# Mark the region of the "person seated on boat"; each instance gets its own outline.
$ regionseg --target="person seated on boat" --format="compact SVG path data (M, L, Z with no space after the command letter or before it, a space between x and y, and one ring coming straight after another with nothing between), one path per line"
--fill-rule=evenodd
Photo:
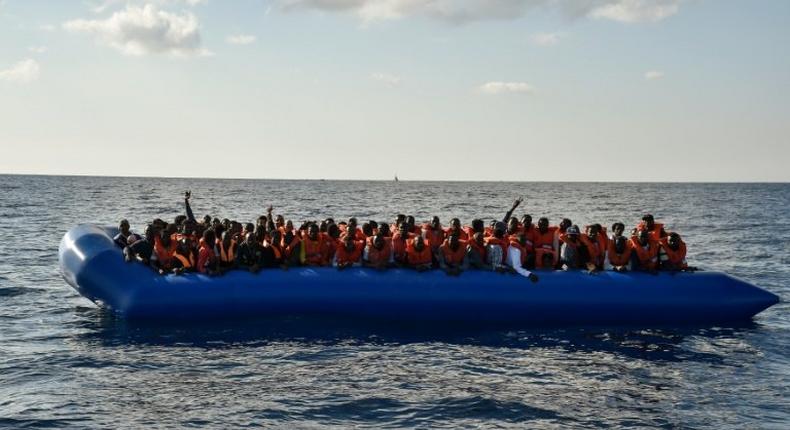
M610 241L615 239L618 237L623 236L625 227L623 223L619 222L616 222L612 224L611 228L612 234L610 238Z
M512 269L506 264L507 258L507 250L509 243L505 237L506 227L505 223L497 221L492 228L492 235L485 238L487 264L490 265L493 270L501 272L511 271Z
M439 267L449 275L454 276L458 276L462 272L468 268L467 251L467 247L465 242L460 240L458 234L452 232L439 248L437 254L438 263Z
M658 267L658 254L659 246L657 241L653 241L648 230L639 230L637 235L631 238L632 256L632 266L634 270L655 273Z
M484 233L480 232L473 233L472 240L467 241L467 252L466 256L469 267L478 270L490 270L493 268L487 263L488 259Z
M350 235L345 235L336 251L333 261L333 266L340 270L355 266L360 266L362 261L362 254L364 250L364 245L365 241L355 239Z
M175 217L174 220L173 224L176 225L177 228L181 228L181 227L187 219L186 215L180 214Z
M415 235L410 232L408 223L404 222L399 225L398 230L393 236L391 241L392 245L393 257L395 264L402 266L407 265L407 249L408 243Z
M302 239L300 249L300 264L308 266L327 266L330 264L329 253L329 248L326 242L320 235L318 225L312 222L308 228L306 236Z
M466 242L469 238L466 232L462 227L461 223L459 218L451 218L449 227L445 231L445 236L448 237L453 234L456 234L460 240Z
M203 239L198 252L197 267L198 272L209 275L214 275L219 274L217 257L214 251L214 246L216 242L216 238L213 230L209 229L204 231L202 239Z
M549 220L545 217L541 217L538 221L535 233L534 245L535 253L535 265L536 269L550 269L555 267L559 261L559 238L557 233L558 227L549 225Z
M264 253L263 248L258 240L255 233L247 233L244 237L244 239L238 246L235 257L235 266L242 269L246 269L253 273L257 273L264 265Z
M363 223L361 227L361 231L365 239L372 237L374 234L374 227L368 222L364 223Z
M156 234L154 226L150 224L146 227L144 236L140 239L132 242L123 249L124 258L126 262L137 260L156 268L156 262L152 260L154 249L154 238Z
M293 224L289 219L284 225L280 231L282 244L286 260L298 262L300 261L301 238L293 228Z
M243 229L240 234L240 237L245 238L248 233L254 233L255 229L255 225L252 223L245 223Z
M130 231L130 225L128 220L122 219L119 224L119 233L113 237L114 242L122 249L127 247L131 243L140 239L142 237Z
M468 238L472 238L476 233L481 233L485 237L485 230L484 221L481 219L473 219L470 226L463 227L466 233Z
M625 272L631 269L632 249L631 241L622 235L622 230L619 236L615 236L609 241L606 256L607 263L605 267L608 267L617 272Z
M233 234L230 232L224 232L218 236L215 230L215 237L221 237L221 239L217 238L215 245L215 253L218 257L218 266L220 271L223 272L233 269L236 265L237 261L236 255L238 250L239 244L238 235ZM247 235L254 240L254 231L247 231L243 236L246 242ZM248 226L252 227L254 225L250 224Z
M383 270L390 266L393 262L393 258L392 247L389 238L384 236L385 233L381 228L378 233L372 237L365 249L363 257L363 266L374 268L378 270ZM382 227L387 225L382 223Z
M406 258L407 266L420 272L432 269L433 259L431 250L422 236L415 236L414 238L407 241Z
M422 231L421 227L416 225L415 217L409 214L406 218L405 222L409 227L409 232L415 235L421 235Z
M345 231L341 236L342 240L343 236L351 234L354 240L364 240L366 237L362 230L358 226L358 222L355 217L350 217L346 226Z
M509 237L509 241L506 260L506 264L516 273L528 278L533 282L537 282L539 277L527 269L530 264L531 257L534 265L534 255L527 242L526 235L523 231Z
M560 264L562 269L565 270L576 269L585 267L585 259L582 250L584 246L580 238L580 232L577 226L572 225L567 228L564 233L560 233L559 239L562 244L560 250Z
M397 214L394 222L391 226L391 235L393 235L397 232L400 225L401 224L406 221L406 215L404 214Z
M178 275L195 270L195 255L191 249L191 245L188 239L182 239L177 242L176 250L175 250L171 264L171 270L174 274Z
M667 233L664 229L664 225L660 223L656 223L653 215L648 213L643 216L641 222L637 226L635 230L637 231L645 230L649 233L651 240L658 242L663 238L667 237Z
M585 234L586 240L584 244L588 249L590 260L598 271L603 270L604 266L606 253L608 248L608 238L605 229L602 225L596 223L585 227Z
M686 259L686 245L678 233L672 232L666 237L661 239L660 243L659 258L659 262L661 270L672 271L694 271L696 268L688 266Z
M515 238L521 231L522 227L519 221L516 217L512 217L508 220L505 235L508 240L511 237Z
M154 239L154 253L157 266L160 274L163 274L171 271L173 258L178 244L172 237L171 229L165 227Z
M381 222L378 226L377 233L378 234L386 238L390 238L392 235L390 226L385 222Z
M445 239L445 232L438 216L433 216L430 223L427 223L422 226L422 234L431 248L432 251L435 255Z
M270 232L269 240L265 240L263 243L263 248L264 258L263 267L269 268L278 267L287 270L289 266L298 265L298 253L293 253L290 259L286 255L282 240L282 234L276 229Z

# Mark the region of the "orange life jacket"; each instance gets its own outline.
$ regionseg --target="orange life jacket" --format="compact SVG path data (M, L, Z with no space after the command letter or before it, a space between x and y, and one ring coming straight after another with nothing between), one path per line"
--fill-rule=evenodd
M632 249L632 244L630 240L626 240L624 249L622 253L618 254L615 247L615 240L609 241L607 253L609 261L612 266L624 266L628 265L631 257Z
M458 265L462 263L465 257L466 253L466 245L467 245L465 241L459 241L459 245L457 249L453 250L450 246L448 240L445 240L441 246L439 247L439 251L442 255L446 264Z
M498 238L494 236L490 236L485 238L485 244L488 246L493 246L497 245L501 247L502 251L503 264L506 259L507 255L507 249L509 244L509 240L506 236L502 238Z
M347 264L360 263L362 254L364 248L363 241L354 241L354 248L350 253L346 248L344 243L338 244L336 251L335 257L337 264Z
M304 238L302 241L302 249L304 256L302 263L309 265L326 265L328 262L328 248L323 238L319 235L317 239L313 240L309 238Z
M667 262L674 266L683 268L687 267L686 258L686 252L687 250L685 242L681 240L679 246L677 250L672 250L668 243L668 237L666 237L661 239L660 243L663 250L666 254L667 258Z
M460 228L456 231L451 228L447 228L446 230L445 228L445 237L448 237L454 233L457 233L459 240L461 240L465 241L469 239L469 237L466 231L462 228Z
M637 238L634 237L630 239L633 251L636 252L641 268L647 269L649 270L656 269L658 262L658 243L652 240L648 240L647 249L646 249L639 243Z
M485 247L485 242L482 246L475 241L476 240L470 239L467 243L469 247L470 247L478 253L483 262L485 262L487 257L487 251Z
M414 239L407 240L406 254L407 254L406 258L408 263L412 265L417 265L432 264L432 253L430 247L425 243L421 251L416 250L414 246Z
M662 239L661 233L665 225L661 223L654 223L654 227L653 230L648 230L649 235L651 240L658 241ZM648 229L644 221L642 221L636 227L637 231L646 230Z
M406 263L407 254L407 250L408 244L412 237L406 238L401 237L399 232L393 236L391 243L395 261L402 263Z
M434 250L438 249L441 246L445 239L445 233L443 229L434 229L428 224L423 225L423 236L427 241L430 247Z
M541 233L539 229L535 228L534 230L535 232L534 247L537 251L538 248L550 249L554 249L555 243L555 238L557 234L558 227L554 226L549 226L546 232Z
M389 262L392 252L392 243L391 238L385 238L384 243L381 249L378 249L370 243L368 244L367 261L372 264L377 265L381 264L385 264Z

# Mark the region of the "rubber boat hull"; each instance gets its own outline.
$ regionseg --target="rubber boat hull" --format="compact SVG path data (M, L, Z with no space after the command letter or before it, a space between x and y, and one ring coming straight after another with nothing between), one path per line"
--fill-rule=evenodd
M723 273L707 272L650 275L646 274L605 272L593 275L582 272L538 271L541 280L535 284L522 276L470 270L455 278L437 270L421 273L397 268L381 272L360 267L339 271L333 268L293 268L289 270L271 269L255 274L239 270L217 277L194 274L160 276L140 263L124 263L121 250L111 240L117 229L81 224L65 234L59 249L59 260L63 276L80 294L124 317L135 319L191 319L249 317L315 317L363 319L368 318L409 322L419 321L504 324L527 327L603 324L611 325L682 324L715 323L747 320L780 300L776 295Z

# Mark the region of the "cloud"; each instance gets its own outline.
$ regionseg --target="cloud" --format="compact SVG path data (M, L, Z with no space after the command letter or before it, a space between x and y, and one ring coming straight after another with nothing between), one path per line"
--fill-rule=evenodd
M371 79L375 81L381 82L387 85L392 86L396 86L400 84L402 80L401 77L389 74L381 73L375 73L371 75Z
M343 12L355 14L365 22L397 19L415 16L426 17L456 23L491 20L509 20L521 18L536 8L553 9L566 16L573 17L588 17L626 22L657 21L677 13L681 0L275 0L283 10L312 9L331 12Z
M28 50L33 53L40 54L41 54L47 51L48 48L45 46L30 46L32 47L28 47Z
M644 78L647 80L657 80L662 78L665 76L664 72L655 70L650 70L652 71L649 71L644 74Z
M164 6L181 5L185 5L191 7L207 3L208 0L137 0L136 3L147 4L156 4ZM90 9L95 13L100 14L106 11L113 9L117 6L133 3L136 0L103 0L95 3Z
M64 29L71 32L89 34L95 37L97 42L114 48L127 55L168 54L184 57L210 55L211 53L201 47L201 40L198 19L188 11L181 14L172 13L161 10L152 4L141 6L128 5L123 9L115 12L109 18L102 20L72 20L63 24Z
M531 36L531 41L534 45L546 47L555 45L559 43L561 37L561 33L536 33Z
M256 41L256 37L252 35L243 35L232 35L227 37L226 40L227 43L237 45L247 45Z
M3 81L15 83L28 83L38 79L40 72L40 67L39 63L32 59L29 58L18 62L13 65L8 69L0 70L0 81Z
M676 0L620 0L613 2L609 2L591 10L589 16L596 18L603 18L626 23L647 22L656 22L678 13L680 1Z
M501 82L495 81L493 82L488 82L478 87L478 91L484 94L494 95L508 93L530 93L534 91L534 88L530 85L524 82Z
M42 24L44 25L40 25L39 28L41 31L48 32L53 32L56 30L56 26L49 24Z

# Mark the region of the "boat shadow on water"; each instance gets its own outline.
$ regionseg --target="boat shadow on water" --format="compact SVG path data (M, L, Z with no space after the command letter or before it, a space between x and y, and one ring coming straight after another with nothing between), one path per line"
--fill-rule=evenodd
M691 325L678 327L660 326L641 327L637 326L548 327L527 329L488 325L483 327L466 324L406 323L402 321L348 320L297 317L291 318L250 318L213 321L143 321L122 319L101 308L77 308L78 342L98 343L107 347L130 345L162 347L190 347L212 349L252 347L277 343L302 343L306 345L344 346L363 345L398 345L422 343L441 343L460 346L475 346L485 348L531 349L535 348L556 349L571 353L591 353L602 352L633 359L670 362L691 361L714 364L722 362L727 358L727 352L689 347L689 341L717 344L727 345L765 329L761 324L751 321L722 325Z

